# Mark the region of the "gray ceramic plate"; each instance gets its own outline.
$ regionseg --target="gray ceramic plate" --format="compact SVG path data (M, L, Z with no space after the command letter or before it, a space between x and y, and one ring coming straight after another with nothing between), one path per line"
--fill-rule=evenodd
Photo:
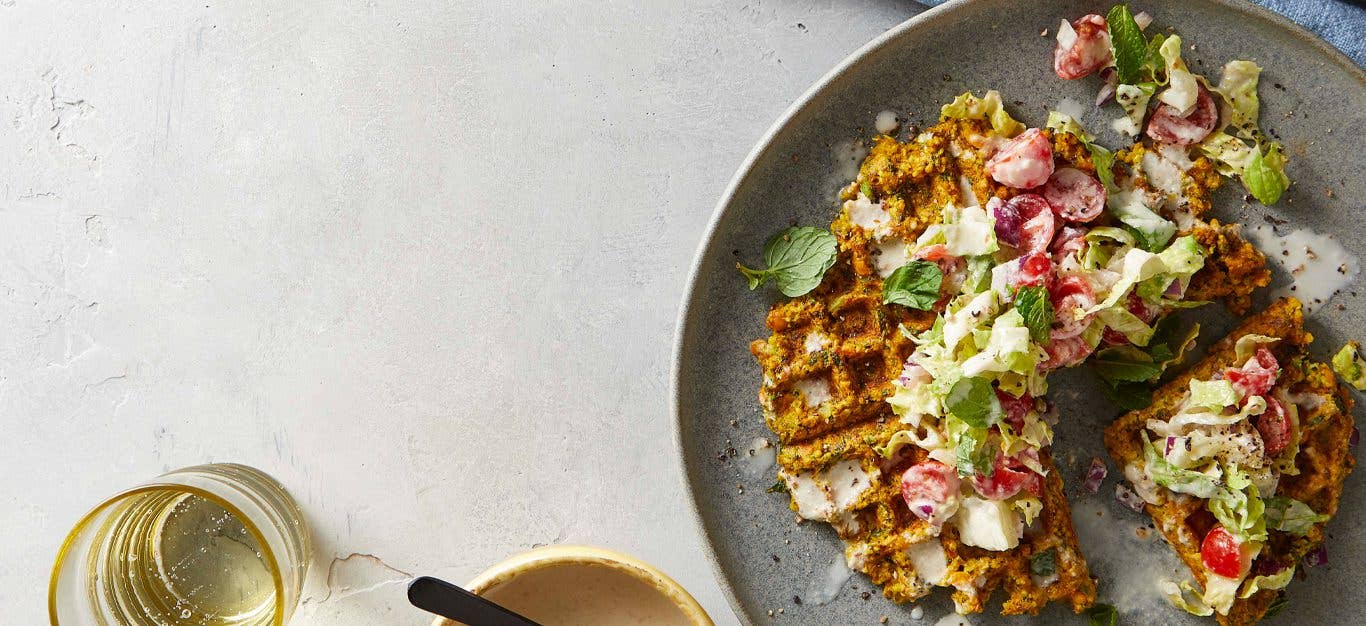
M815 605L808 594L842 550L832 531L821 524L796 525L785 495L764 492L773 481L772 469L750 478L738 461L719 459L730 446L742 451L753 438L768 436L755 402L760 372L746 348L750 341L767 335L762 318L776 296L770 288L750 293L735 268L735 251L754 262L766 238L793 222L825 226L835 214L834 191L852 171L842 147L871 135L876 113L891 109L922 125L935 119L940 105L965 90L999 89L1020 119L1035 126L1064 98L1087 104L1086 127L1099 131L1116 113L1091 109L1098 80L1059 81L1051 72L1052 39L1038 36L1043 28L1053 32L1060 18L1107 11L1110 3L962 0L925 12L873 41L836 68L791 107L750 155L720 202L695 264L677 339L675 387L678 444L700 527L712 549L717 575L742 621L767 624L780 608L776 623L875 624L886 614L892 623L913 623L911 608L886 602L866 579L856 574L830 604ZM1285 220L1279 232L1300 227L1338 235L1352 254L1366 258L1366 233L1363 229L1362 137L1366 135L1366 77L1350 60L1290 21L1244 2L1160 0L1134 5L1158 18L1150 30L1175 27L1189 45L1184 56L1194 69L1213 76L1227 59L1252 58L1265 68L1261 90L1263 126L1283 138L1293 159L1287 171L1296 183L1276 207L1244 206L1237 182L1220 191L1217 216L1249 225ZM1075 493L1077 467L1102 452L1100 430L1118 412L1100 398L1089 372L1077 370L1055 379L1052 395L1066 417L1055 444L1073 500L1073 514L1102 600L1120 606L1127 623L1202 623L1164 605L1151 586L1155 576L1182 574L1162 540L1138 538L1136 529L1145 519L1113 503L1113 475L1095 497ZM1366 530L1357 524L1366 507L1361 490L1366 471L1358 471L1348 482L1340 514L1330 526L1331 566L1310 570L1308 580L1292 584L1289 607L1274 622L1344 623L1362 619L1366 603L1359 590L1366 577ZM1361 279L1310 317L1317 356L1324 357L1366 326L1366 305L1354 293ZM1199 310L1206 342L1230 329L1232 321L1219 306ZM928 624L952 611L942 591L920 602ZM1036 619L1040 623L1082 620L1055 606ZM975 623L1005 622L991 613L973 618ZM1272 288L1289 280L1281 267ZM1122 145L1117 137L1101 135L1107 145ZM798 606L793 595L809 598Z

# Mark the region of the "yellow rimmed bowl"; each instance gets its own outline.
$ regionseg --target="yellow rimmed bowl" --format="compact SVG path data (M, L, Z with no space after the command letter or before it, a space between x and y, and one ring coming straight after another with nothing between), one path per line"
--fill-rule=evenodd
M678 622L695 626L713 626L713 622L695 599L677 582L655 567L626 554L594 546L560 545L540 548L515 555L489 568L468 583L465 587L476 594L507 603L512 610L524 609L500 597L499 591L509 590L514 582L520 580L527 587L518 591L535 593L538 589L537 585L555 585L556 577L528 575L552 573L554 568L604 568L612 573L620 574L643 584L669 606L677 610ZM612 607L613 596L606 594L601 597L590 597L585 601L601 607ZM459 622L437 617L431 626L461 626ZM541 621L546 626L554 626L554 622ZM543 588L547 592L553 592L557 589ZM528 614L529 619L537 619L533 614Z

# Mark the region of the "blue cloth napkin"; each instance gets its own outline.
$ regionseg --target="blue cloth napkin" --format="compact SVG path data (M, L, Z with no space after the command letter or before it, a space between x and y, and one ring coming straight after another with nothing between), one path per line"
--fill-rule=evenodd
M1348 55L1360 66L1366 66L1366 8L1344 0L1254 0L1259 4L1285 16L1307 28ZM945 0L921 0L922 4L934 6Z
M1282 14L1312 31L1331 44L1344 52L1361 66L1366 66L1366 8L1340 0L1256 0L1258 4Z

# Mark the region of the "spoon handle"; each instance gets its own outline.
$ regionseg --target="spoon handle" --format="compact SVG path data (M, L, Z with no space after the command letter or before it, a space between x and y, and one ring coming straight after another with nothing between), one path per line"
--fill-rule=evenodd
M540 625L505 608L455 585L432 577L422 576L414 579L409 583L407 594L409 602L414 606L432 613L473 626L540 626Z

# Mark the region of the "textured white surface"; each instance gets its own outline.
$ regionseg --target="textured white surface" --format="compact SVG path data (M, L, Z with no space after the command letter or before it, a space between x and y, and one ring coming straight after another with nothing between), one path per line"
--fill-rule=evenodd
M552 2L537 6L505 1L78 2L66 0L0 0L0 414L1 605L8 623L41 624L50 560L69 525L100 497L180 465L233 460L263 468L283 481L307 509L318 543L313 575L299 624L425 623L401 598L405 571L463 580L508 554L545 543L585 542L626 550L657 564L687 585L722 625L734 621L702 553L676 469L667 398L672 332L690 260L717 197L752 144L793 98L844 55L909 14L902 2Z

